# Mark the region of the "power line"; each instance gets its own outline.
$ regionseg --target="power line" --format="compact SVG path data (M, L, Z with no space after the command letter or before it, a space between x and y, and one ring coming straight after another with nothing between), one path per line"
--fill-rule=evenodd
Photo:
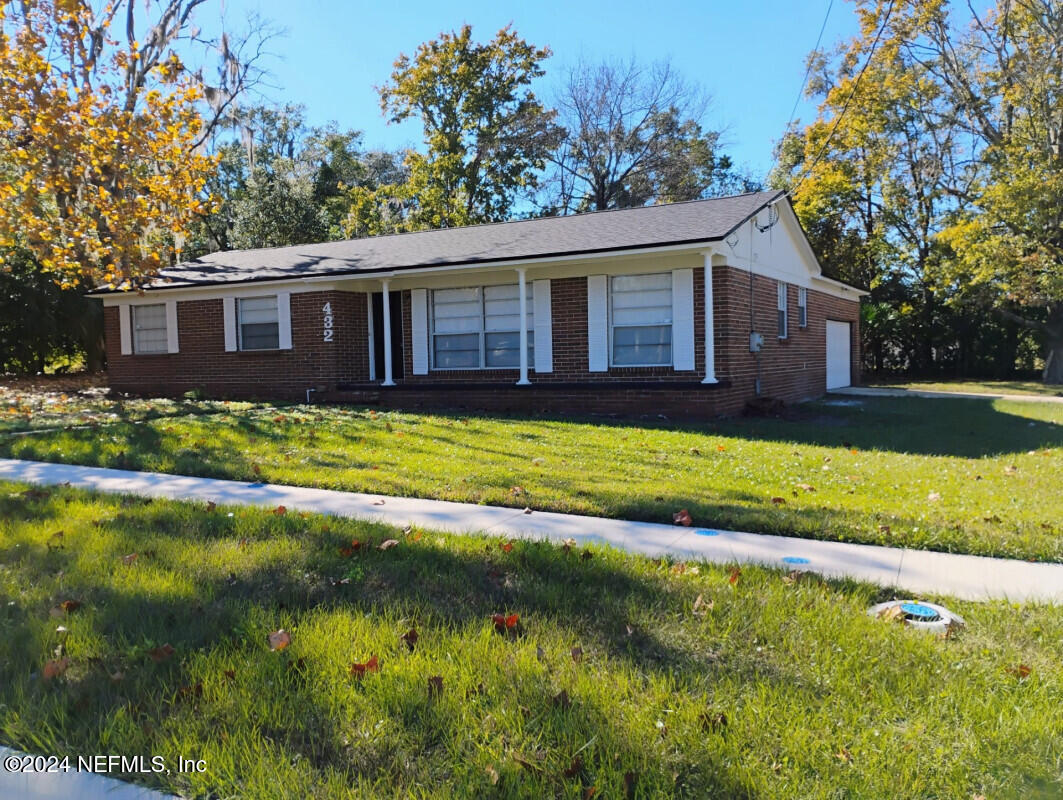
M793 121L798 106L803 96L811 70L812 62L810 57L806 64L806 70L798 93L795 100L785 131L788 132ZM830 0L817 38L813 53L818 53L833 4L834 0Z
M864 74L870 64L893 9L895 0L890 0L881 25L874 39L866 60L860 71L857 75L852 88L833 124L827 138L814 159L795 186L786 193L792 197L800 187L825 153L841 121L844 116Z

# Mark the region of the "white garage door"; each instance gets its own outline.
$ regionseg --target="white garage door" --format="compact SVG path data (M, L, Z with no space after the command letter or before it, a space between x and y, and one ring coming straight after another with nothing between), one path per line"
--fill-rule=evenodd
M850 331L850 323L826 320L826 390L830 390L849 386L851 382L850 363L850 350L851 346Z

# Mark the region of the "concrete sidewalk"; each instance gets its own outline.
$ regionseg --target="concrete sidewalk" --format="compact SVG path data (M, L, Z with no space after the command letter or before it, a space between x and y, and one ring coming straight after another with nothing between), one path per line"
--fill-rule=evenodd
M946 391L910 389L891 387L857 386L834 389L830 390L830 394L854 396L883 397L916 397L934 399L973 399L990 400L1001 399L1020 402L1063 403L1063 396L1039 395L1028 395L997 393L982 393L958 391Z
M609 519L549 512L526 513L516 509L258 483L253 483L5 459L0 459L0 479L45 485L64 484L104 492L272 508L283 504L287 509L372 520L397 526L414 525L457 533L483 532L500 536L561 541L572 537L580 544L600 543L651 556L670 556L681 559L702 559L717 563L759 563L783 568L813 571L829 577L849 577L917 594L940 594L975 600L998 599L1063 603L1063 564L1048 564L867 545Z

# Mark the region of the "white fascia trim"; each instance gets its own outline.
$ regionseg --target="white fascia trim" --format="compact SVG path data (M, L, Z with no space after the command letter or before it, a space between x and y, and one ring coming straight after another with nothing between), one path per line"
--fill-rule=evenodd
M781 218L785 217L785 224L791 227L800 252L815 268L811 271L811 280L824 283L836 290L842 290L841 294L837 291L825 291L831 295L848 299L854 294L858 297L868 296L870 292L849 285L822 275L822 267L790 203L785 201L785 197L781 197L768 207L773 205L779 212ZM756 264L753 270L757 274Z
M870 292L821 275L811 277L813 281L825 284L835 290L827 292L836 296L848 297L850 295L855 295L858 297L870 296ZM839 290L844 294L839 294Z

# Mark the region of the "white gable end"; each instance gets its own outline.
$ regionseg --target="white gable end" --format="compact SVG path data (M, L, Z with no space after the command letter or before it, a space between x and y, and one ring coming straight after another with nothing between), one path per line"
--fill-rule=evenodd
M784 199L770 207L760 210L752 220L744 223L718 248L729 264L772 279L853 300L866 293L822 276L821 268L793 210Z

